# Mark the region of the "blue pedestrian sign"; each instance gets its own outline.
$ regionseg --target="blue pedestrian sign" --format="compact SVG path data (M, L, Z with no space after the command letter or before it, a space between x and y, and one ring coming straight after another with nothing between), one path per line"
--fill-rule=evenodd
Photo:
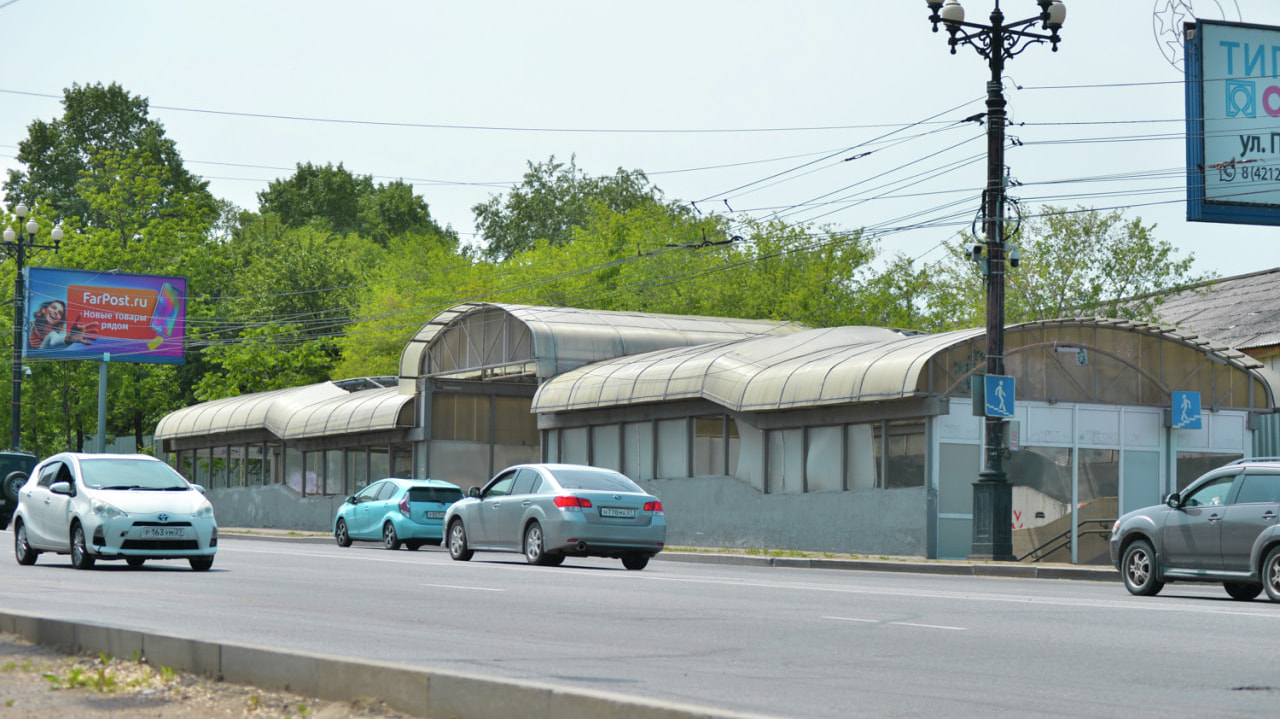
M1172 427L1176 429L1201 429L1201 405L1199 392L1189 391L1173 391L1172 396Z
M1011 376L988 375L985 378L985 415L991 417L1012 418L1014 413L1015 378Z

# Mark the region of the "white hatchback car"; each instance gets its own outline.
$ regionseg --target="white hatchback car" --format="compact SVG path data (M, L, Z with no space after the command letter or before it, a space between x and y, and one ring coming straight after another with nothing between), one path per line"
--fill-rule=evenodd
M194 571L210 570L217 548L217 528L212 507L200 486L192 484L161 460L145 455L60 453L39 462L20 491L13 522L16 560L23 565L33 565L41 552L70 554L72 565L80 570L92 568L96 560L126 560L130 566L139 566L149 559L187 559Z

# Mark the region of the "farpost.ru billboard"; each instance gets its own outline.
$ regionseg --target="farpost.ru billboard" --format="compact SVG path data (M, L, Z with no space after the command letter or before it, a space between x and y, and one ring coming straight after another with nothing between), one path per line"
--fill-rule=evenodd
M39 267L24 268L26 280L26 305L23 356L37 358L91 360L108 359L113 362L180 364L184 362L186 292L186 278L99 272Z
M1280 224L1280 28L1275 27L1201 20L1185 26L1188 187L1187 220L1249 224Z

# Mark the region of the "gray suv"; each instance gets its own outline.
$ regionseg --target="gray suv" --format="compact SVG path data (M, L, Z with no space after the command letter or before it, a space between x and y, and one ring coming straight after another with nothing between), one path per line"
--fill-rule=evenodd
M1111 563L1119 569L1126 587L1134 595L1155 595L1169 582L1221 582L1231 598L1248 601L1265 591L1272 602L1280 599L1280 458L1257 458L1239 460L1209 472L1192 483L1182 492L1170 494L1165 503L1127 513L1114 522L1110 540Z

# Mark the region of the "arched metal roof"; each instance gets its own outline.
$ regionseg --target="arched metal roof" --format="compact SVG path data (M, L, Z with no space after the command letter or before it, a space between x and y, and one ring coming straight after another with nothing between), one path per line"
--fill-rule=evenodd
M400 394L394 386L377 385L374 389L350 390L351 380L338 383L330 382L245 395L206 402L172 412L161 419L157 426L156 437L161 441L186 437L215 435L241 431L264 430L283 440L409 428L414 424L412 397Z
M929 362L949 350L981 341L985 330L975 329L928 335L910 335L871 327L844 327L811 330L780 337L765 337L668 350L600 362L565 373L543 383L534 397L532 410L538 414L697 398L706 399L735 411L763 411L827 405L872 402L943 393L950 389L928 376ZM1247 354L1168 327L1124 320L1094 319L1066 319L1014 325L1006 330L1006 349L1017 349L1010 339L1025 337L1038 348L1045 344L1036 335L1081 329L1113 331L1141 335L1189 349L1216 364L1228 366L1251 377L1263 390L1266 409L1274 408L1280 393L1280 378ZM960 374L967 376L972 366Z
M769 335L789 334L802 330L803 326L788 322L593 310L565 307L547 307L474 302L455 306L438 314L415 335L403 350L399 368L401 393L413 393L419 376L488 371L500 375L509 375L503 368L513 368L542 380L593 362L674 347L685 347ZM440 353L434 364L431 359L434 346Z

